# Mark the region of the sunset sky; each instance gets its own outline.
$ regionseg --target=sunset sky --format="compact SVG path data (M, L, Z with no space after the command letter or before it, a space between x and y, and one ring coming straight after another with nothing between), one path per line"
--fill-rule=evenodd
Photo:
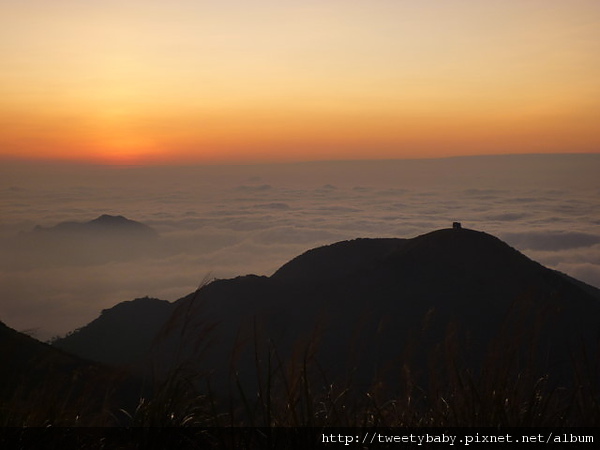
M129 164L291 161L327 159L425 158L475 154L600 152L600 2L596 0L449 0L445 1L371 0L142 1L4 0L0 2L0 158L73 160L117 164Z

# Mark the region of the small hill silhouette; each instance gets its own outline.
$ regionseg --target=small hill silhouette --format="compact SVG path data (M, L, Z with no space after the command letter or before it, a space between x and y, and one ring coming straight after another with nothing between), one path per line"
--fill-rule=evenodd
M71 221L63 222L51 227L43 227L39 225L34 228L34 233L80 233L101 234L110 233L127 234L132 236L155 237L158 235L152 228L142 223L128 219L120 215L112 215L104 214L88 222L79 222Z
M92 220L85 222L66 221L50 227L38 225L28 232L21 232L16 238L6 242L6 251L10 258L6 258L1 262L12 268L27 269L37 267L76 266L97 264L116 260L121 261L152 253L159 241L159 234L148 225L119 216L104 214Z

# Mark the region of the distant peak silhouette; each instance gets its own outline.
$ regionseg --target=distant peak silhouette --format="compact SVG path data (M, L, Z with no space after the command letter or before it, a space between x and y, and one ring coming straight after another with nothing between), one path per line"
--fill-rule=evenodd
M87 233L110 232L116 232L148 237L153 236L157 236L157 232L149 226L137 221L131 220L121 215L114 215L104 214L94 219L86 222L66 221L51 227L44 227L39 225L34 228L34 232L69 233Z
M104 214L93 220L88 223L111 224L122 224L130 222L135 222L128 219L121 215L114 215Z

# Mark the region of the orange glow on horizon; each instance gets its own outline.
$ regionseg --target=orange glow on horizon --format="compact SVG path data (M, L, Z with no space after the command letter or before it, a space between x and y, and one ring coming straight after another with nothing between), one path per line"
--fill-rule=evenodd
M14 4L1 6L5 37L0 44L4 62L0 77L0 157L61 159L119 164L149 164L391 158L425 158L492 153L580 153L600 151L600 29L600 8L595 0L567 3L556 0L523 2L514 0L448 2L432 8L409 2L365 2L353 0L305 5L285 5L269 0L263 0L232 10L225 6L184 1L177 7L131 0L103 5L60 0L50 4L35 0L27 7Z

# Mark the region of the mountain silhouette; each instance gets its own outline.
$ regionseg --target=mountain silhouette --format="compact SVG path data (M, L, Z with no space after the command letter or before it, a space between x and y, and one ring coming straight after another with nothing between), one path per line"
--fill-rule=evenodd
M51 227L36 226L33 231L36 233L88 233L97 235L110 233L115 234L126 234L131 236L144 237L156 237L158 234L150 227L142 223L128 219L120 215L112 215L104 214L88 222L79 222L71 221L63 222Z
M270 277L251 275L213 282L175 302L169 319L157 333L151 357L165 370L189 361L214 378L213 388L226 390L233 373L239 385L255 386L258 381L257 364L271 358L291 372L311 361L322 379L338 383L351 378L356 385L366 387L380 382L392 389L409 362L419 382L426 382L431 375L443 373L440 364L454 364L474 372L482 370L488 360L505 361L517 370L539 368L540 376L550 374L557 383L566 383L573 357L596 344L600 325L600 291L540 265L492 235L461 228L439 230L410 239L356 239L313 249L288 262ZM94 340L89 340L80 354L91 358L94 354ZM128 337L114 329L114 342L125 342ZM70 337L73 345L83 334L84 329Z
M134 364L150 353L153 341L159 329L163 327L174 309L174 305L168 301L145 297L120 303L111 308L102 311L99 317L84 327L73 332L63 338L54 341L53 345L69 353L100 362L112 364Z
M4 264L9 268L27 269L37 267L74 266L91 265L114 261L121 261L152 253L159 241L159 234L150 226L119 215L110 215L104 214L92 220L84 222L67 221L48 227L38 225L28 232L22 232L14 238L2 243L6 246L6 254L11 256L0 261L0 265Z
M15 330L0 322L0 352L2 355L3 363L0 367L0 379L7 381L12 375L15 379L20 379L24 373L34 373L33 367L43 370L51 366L57 368L64 367L73 368L90 364L82 360L67 353L63 352Z
M119 397L115 404L132 401L130 395L131 387L140 383L122 371L107 367L95 362L83 359L36 340L11 328L0 322L0 402L3 406L2 423L5 427L13 421L22 424L30 423L39 425L65 410L74 409L84 412L100 410L109 405L109 392Z

